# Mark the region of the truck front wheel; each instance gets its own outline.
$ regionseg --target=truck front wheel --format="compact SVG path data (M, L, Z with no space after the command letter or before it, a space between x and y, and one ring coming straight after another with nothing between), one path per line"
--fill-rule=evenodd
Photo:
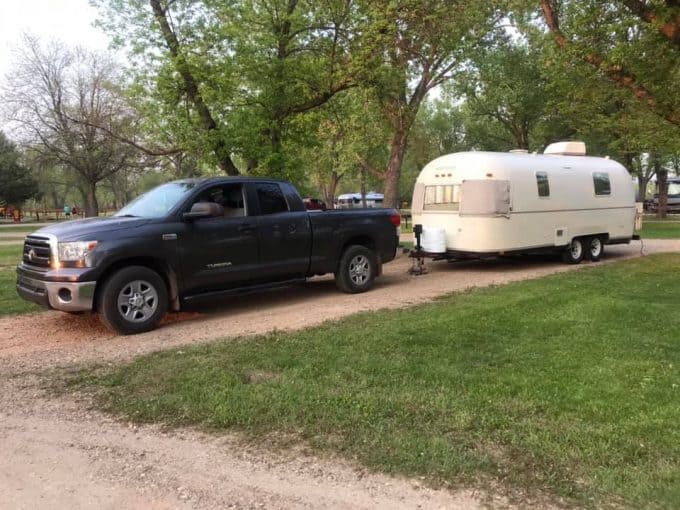
M353 245L346 248L340 259L337 271L335 275L336 284L340 290L346 293L359 293L367 291L373 286L378 267L377 260L375 253L367 247L360 245Z
M141 333L155 329L167 312L168 304L168 293L165 283L158 273L144 266L130 266L117 271L106 280L99 295L98 306L102 321L105 325L114 331L123 335Z

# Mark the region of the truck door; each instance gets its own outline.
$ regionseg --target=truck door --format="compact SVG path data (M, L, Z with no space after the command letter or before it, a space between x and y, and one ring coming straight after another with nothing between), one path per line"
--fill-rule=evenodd
M283 280L304 277L309 267L311 244L311 229L307 210L293 211L284 195L280 184L275 182L252 183L252 193L259 206L257 217L257 226L259 241L259 264L257 269L256 280Z
M186 223L182 238L179 243L184 287L187 292L197 292L232 288L248 284L258 263L258 242L256 218L249 215L245 195L245 189L242 183L231 183L217 185L204 190L188 205L187 210L196 202L203 201L216 203L225 209L222 217L200 219Z

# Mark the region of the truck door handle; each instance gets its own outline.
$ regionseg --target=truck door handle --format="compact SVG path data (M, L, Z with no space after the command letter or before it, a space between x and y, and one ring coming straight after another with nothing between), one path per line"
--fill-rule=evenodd
M238 230L243 233L249 233L253 231L255 226L253 225L255 224L244 224L239 227Z

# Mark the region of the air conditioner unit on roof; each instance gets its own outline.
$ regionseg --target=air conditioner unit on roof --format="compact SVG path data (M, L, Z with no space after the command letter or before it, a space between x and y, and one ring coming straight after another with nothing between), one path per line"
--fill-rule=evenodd
M586 156L586 146L584 142L576 141L568 141L566 142L560 142L551 144L545 149L544 154L549 155L580 156Z

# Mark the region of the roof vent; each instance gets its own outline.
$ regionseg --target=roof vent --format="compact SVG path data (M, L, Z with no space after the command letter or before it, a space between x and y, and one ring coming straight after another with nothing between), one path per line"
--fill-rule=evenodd
M529 151L525 149L515 149L508 151L513 154L528 154Z
M544 154L549 155L578 156L586 156L586 146L584 142L576 141L570 141L568 142L560 142L551 144L545 149Z

